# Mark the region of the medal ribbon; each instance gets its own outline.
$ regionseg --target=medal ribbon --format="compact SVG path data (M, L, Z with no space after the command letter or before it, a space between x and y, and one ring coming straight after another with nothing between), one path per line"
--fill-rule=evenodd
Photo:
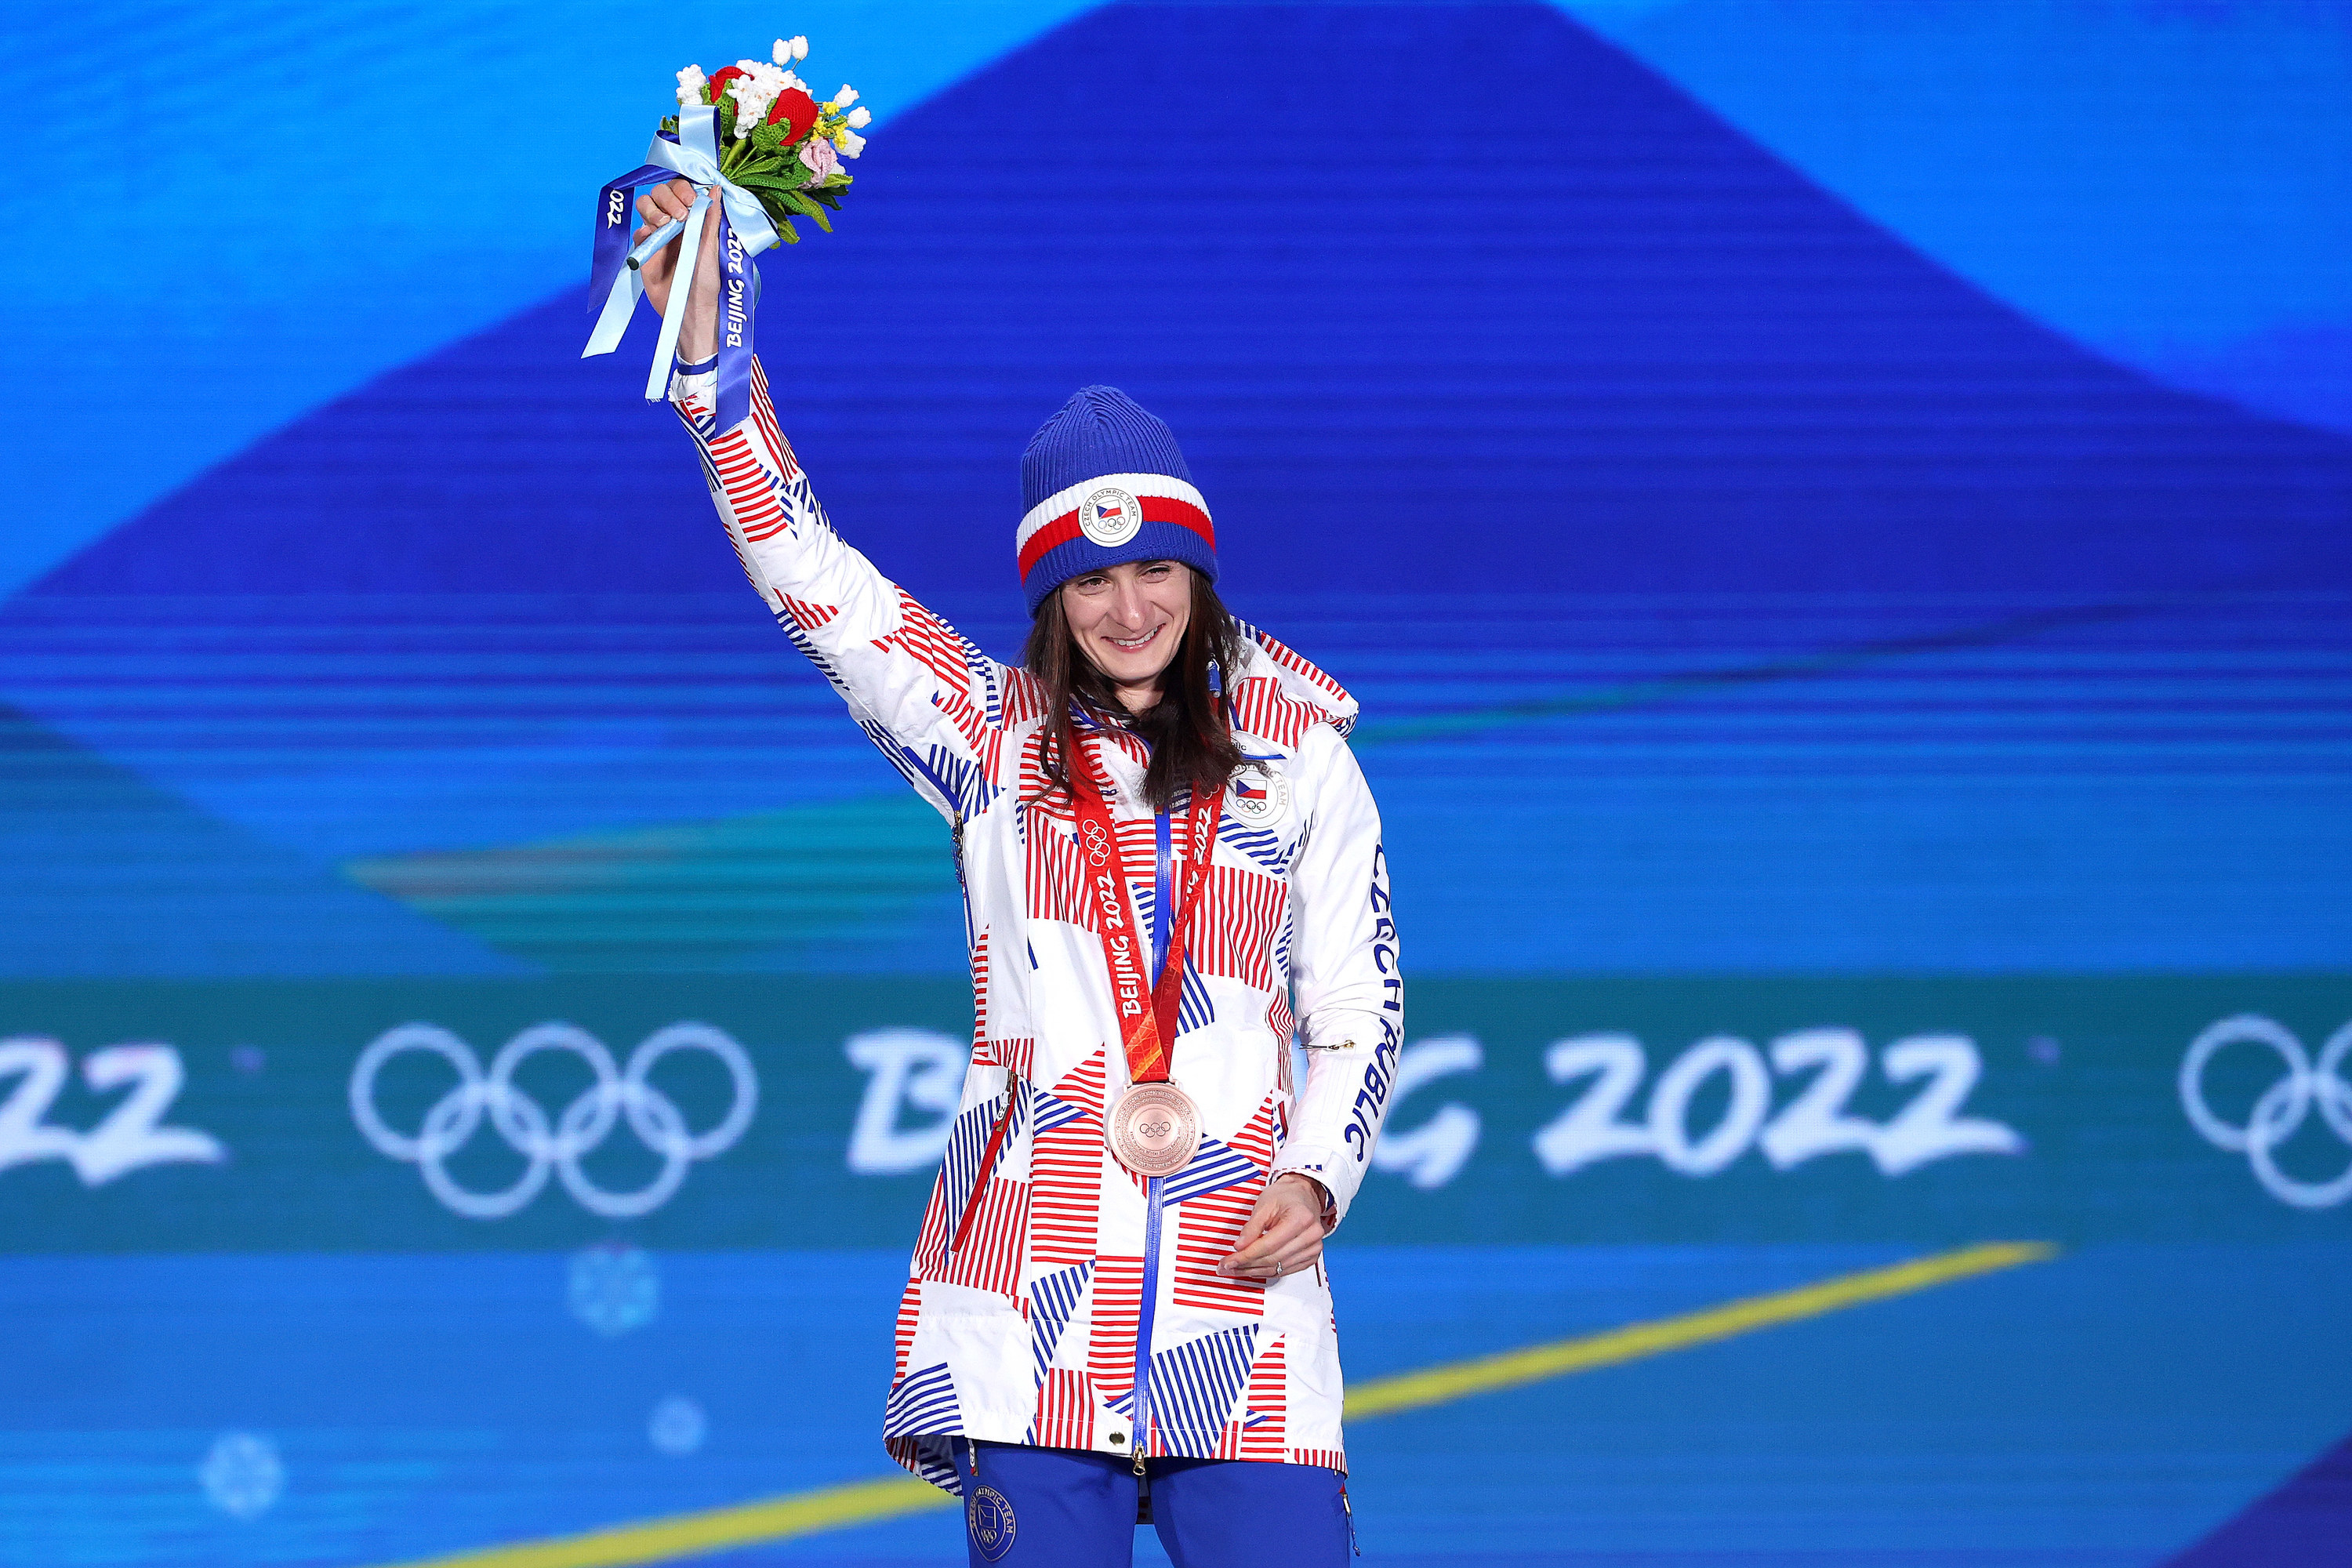
M1118 1013L1130 1082L1166 1081L1180 1013L1186 933L1208 870L1222 805L1222 793L1195 790L1186 822L1187 857L1167 954L1155 984L1146 981L1145 939L1127 883L1116 833L1092 758L1075 792L1080 849L1087 892L1096 908L1114 1004Z
M1186 822L1187 860L1166 959L1145 1004L1143 934L1127 884L1115 829L1091 758L1074 790L1087 890L1097 907L1112 995L1122 1020L1123 1044L1131 1083L1165 1081L1169 1076L1168 1047L1173 1044L1180 1015L1186 934L1210 863L1222 807L1222 794L1195 792ZM995 1156L1012 1118L1017 1090L1008 1077L1006 1107L994 1126L948 1251L954 1255L966 1240Z

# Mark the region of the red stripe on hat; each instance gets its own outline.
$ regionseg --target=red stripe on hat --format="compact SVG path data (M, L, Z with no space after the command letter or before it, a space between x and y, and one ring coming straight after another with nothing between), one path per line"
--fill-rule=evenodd
M1145 521L1169 523L1185 527L1202 538L1213 552L1216 546L1213 522L1204 511L1178 498L1148 495L1139 497L1139 503Z
M1080 535L1078 510L1074 510L1037 529L1021 551L1018 563L1020 574L1024 579L1038 559L1053 549Z
M1200 536L1213 552L1216 548L1213 526L1206 512L1178 498L1144 495L1136 497L1143 521L1181 526ZM1082 536L1079 510L1074 510L1039 527L1020 552L1018 562L1019 573L1024 580L1036 562L1050 551Z

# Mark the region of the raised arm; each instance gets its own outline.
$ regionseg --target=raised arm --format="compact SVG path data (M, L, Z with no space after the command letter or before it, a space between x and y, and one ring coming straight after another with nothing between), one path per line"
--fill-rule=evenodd
M679 341L680 366L670 385L672 404L697 444L711 496L747 575L788 634L843 697L856 721L913 785L951 820L977 814L986 795L978 759L990 752L989 734L1003 723L1007 671L881 574L832 529L781 430L763 372L754 362L750 416L730 430L716 427L715 397L719 279L716 244L705 244ZM678 180L638 198L647 226L687 213L692 187ZM645 268L646 291L657 310L666 307L677 246L674 244Z

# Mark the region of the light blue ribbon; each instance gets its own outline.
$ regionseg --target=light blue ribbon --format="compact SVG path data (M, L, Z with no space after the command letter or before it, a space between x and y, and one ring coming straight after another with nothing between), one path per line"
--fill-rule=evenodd
M756 195L725 178L720 171L717 143L717 109L707 105L681 109L677 142L657 134L648 147L644 165L604 188L602 223L607 230L615 225L614 199L667 171L694 184L697 195L685 225L680 256L646 385L647 401L666 398L678 336L704 235L702 219L715 191L724 209L719 238L724 245L730 228L740 239L741 256L747 260L781 241ZM592 285L606 283L604 306L582 357L608 353L617 347L645 287L637 268L623 265L621 247L606 245L601 228Z

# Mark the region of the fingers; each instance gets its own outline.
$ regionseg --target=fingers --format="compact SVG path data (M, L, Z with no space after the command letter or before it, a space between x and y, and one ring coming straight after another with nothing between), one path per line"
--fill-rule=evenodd
M1240 1277L1271 1278L1278 1265L1282 1273L1295 1272L1318 1258L1323 1246L1319 1220L1286 1207L1266 1215L1261 1222L1255 1215L1244 1230L1244 1244L1219 1265L1221 1272Z
M658 227L667 223L684 219L690 212L695 195L694 186L687 180L679 178L648 188L638 195L635 205L638 215L649 227Z
M647 193L660 213L662 222L684 220L689 214L695 198L695 188L688 181L679 178L653 188Z
M1324 1229L1318 1207L1300 1183L1278 1182L1261 1194L1243 1226L1235 1251L1219 1266L1224 1273L1238 1275L1267 1274L1278 1261L1286 1269L1318 1256Z
M1279 1268L1270 1269L1265 1277L1266 1283L1271 1284L1277 1280L1307 1273L1318 1263L1323 1250L1319 1238L1308 1237L1274 1261Z
M1224 1268L1229 1277L1268 1284L1306 1272L1318 1261L1323 1251L1320 1238L1310 1235L1292 1237L1278 1252L1249 1266Z

